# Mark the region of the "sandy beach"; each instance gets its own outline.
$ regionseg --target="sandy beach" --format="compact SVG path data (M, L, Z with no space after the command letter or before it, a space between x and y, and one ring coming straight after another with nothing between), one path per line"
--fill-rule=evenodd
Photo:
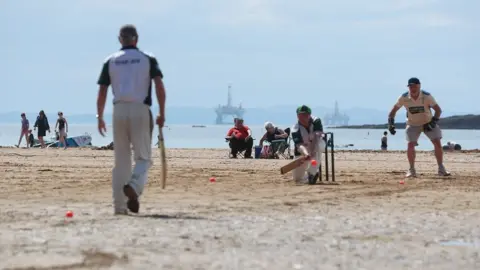
M0 269L246 269L463 269L480 269L480 152L446 153L445 164L453 175L448 178L437 178L435 160L432 152L417 153L417 179L400 183L408 166L405 152L352 151L336 153L336 176L338 185L296 185L291 179L291 174L280 175L279 169L288 160L232 160L227 158L227 150L197 149L167 149L169 181L165 190L160 189L160 167L157 148L154 152L154 164L145 193L141 200L140 215L114 216L111 201L111 172L114 152L84 149L56 150L0 148L0 176ZM73 211L73 218L64 218L67 210ZM216 177L216 183L209 183L210 177Z

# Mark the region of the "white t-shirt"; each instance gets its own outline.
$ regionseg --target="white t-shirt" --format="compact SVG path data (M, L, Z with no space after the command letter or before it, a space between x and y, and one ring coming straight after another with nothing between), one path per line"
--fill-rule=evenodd
M159 76L163 79L163 75L154 56L141 51L135 47L128 46L121 49L121 50L109 56L104 63L100 77L98 81L98 85L105 85L109 86L111 84L114 96L113 103L122 102L127 102L142 103L151 106L152 102L152 92L151 87L153 78Z
M432 117L431 108L437 104L435 100L432 95L428 92L421 90L417 99L416 100L411 97L409 92L402 94L398 99L396 105L399 108L404 107L407 111L407 120L406 124L412 126L422 126L427 123L430 122Z

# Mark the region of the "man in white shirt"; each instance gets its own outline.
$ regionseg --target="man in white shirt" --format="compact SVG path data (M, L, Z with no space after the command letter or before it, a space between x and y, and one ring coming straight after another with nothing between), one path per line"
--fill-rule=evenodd
M148 177L148 171L152 164L151 157L151 152L153 125L153 119L150 109L152 102L151 81L155 82L156 95L160 110L159 114L156 119L157 124L162 127L165 120L165 91L162 79L163 75L154 56L141 51L137 48L138 36L136 28L132 25L125 25L120 29L119 40L122 46L121 50L108 57L104 64L98 81L99 87L97 102L98 129L102 137L106 129L103 114L106 101L108 86L112 86L114 108L113 113L113 136L115 163L113 171L112 184L114 208L114 214L127 214L127 208L134 213L139 213L139 203L138 199L142 193ZM131 147L133 146L135 165L132 173Z
M306 158L303 164L293 170L293 179L298 183L304 183L307 179L309 184L315 184L319 176L319 167L308 162L312 159L314 159L318 162L320 162L323 151L325 147L325 143L323 137L323 126L320 118L311 115L311 110L306 104L298 107L296 111L298 121L292 128L291 134L295 147L294 155L298 157L298 156L302 155Z
M416 78L410 78L408 82L409 91L400 96L390 112L388 121L389 125L389 130L392 135L396 134L395 127L395 123L394 119L397 111L404 106L407 111L406 137L408 144L407 154L410 167L405 177L416 177L415 162L415 148L419 137L422 132L432 141L438 166L438 174L441 176L448 176L451 174L445 168L443 164L443 151L441 143L442 133L438 123L442 110L430 93L421 89L420 79ZM432 117L431 109L436 112Z

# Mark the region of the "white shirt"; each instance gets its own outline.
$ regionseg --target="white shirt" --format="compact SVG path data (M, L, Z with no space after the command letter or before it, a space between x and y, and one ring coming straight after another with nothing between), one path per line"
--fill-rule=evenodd
M414 99L411 97L409 92L402 94L398 99L396 105L399 108L404 106L407 111L407 120L406 124L412 126L422 126L427 123L430 122L432 117L431 108L437 104L435 100L432 95L428 92L421 90L417 99Z
M119 51L109 56L104 63L100 77L98 81L98 85L105 85L109 86L111 84L114 97L113 103L124 102L142 103L151 106L152 104L152 92L151 87L153 78L159 76L163 79L163 75L154 56L141 51L137 48L132 46L124 47Z

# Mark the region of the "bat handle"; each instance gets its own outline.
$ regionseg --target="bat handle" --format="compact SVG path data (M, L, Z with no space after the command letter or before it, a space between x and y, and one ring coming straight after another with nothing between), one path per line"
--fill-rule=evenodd
M162 127L159 127L159 133L158 138L159 140L163 140L163 132Z

